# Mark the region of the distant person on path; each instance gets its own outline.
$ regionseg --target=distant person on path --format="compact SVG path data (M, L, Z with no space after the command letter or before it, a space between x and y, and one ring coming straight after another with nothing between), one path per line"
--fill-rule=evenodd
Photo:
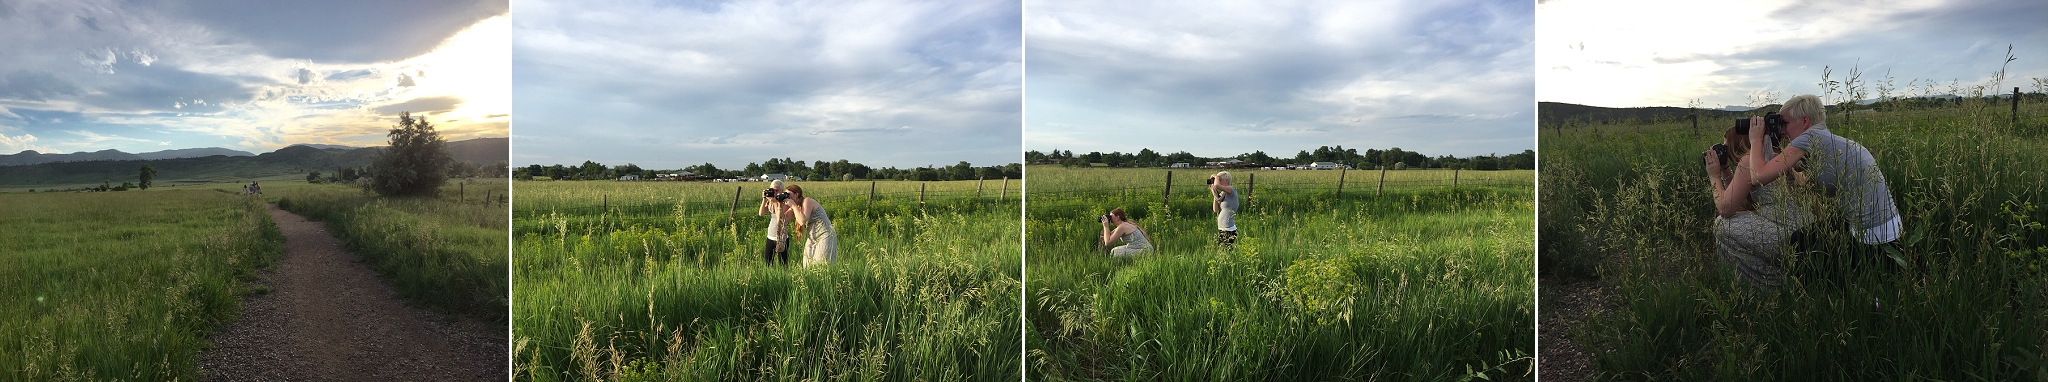
M1235 218L1239 205L1239 195L1232 184L1232 176L1227 170L1212 175L1209 179L1209 191L1212 196L1212 212L1216 212L1217 244L1223 248L1228 249L1233 248L1237 235L1238 228L1235 224Z
M252 181L251 185L249 186L253 194L261 195L262 193L259 182Z
M805 197L802 187L795 185L785 187L791 195L787 209L794 218L796 234L805 238L803 266L827 264L836 261L836 233L827 212L817 200Z
M1098 248L1107 248L1117 240L1121 240L1127 244L1110 249L1110 253L1113 257L1122 258L1127 258L1151 252L1152 248L1149 238L1138 225L1131 221L1122 208L1117 208L1098 218L1102 225L1102 229Z
M789 235L785 228L789 221L790 212L784 201L790 199L782 180L774 180L769 188L765 190L757 212L757 216L770 216L766 235L767 239L764 249L764 259L766 264L788 266L788 246Z
M1833 134L1827 129L1825 110L1818 97L1809 94L1795 97L1786 102L1780 112L1785 121L1784 135L1792 137L1783 153L1773 158L1766 158L1763 150L1754 150L1747 160L1759 164L1752 171L1738 171L1736 180L1761 186L1771 184L1798 166L1829 195L1834 197L1841 219L1831 223L1847 224L1849 233L1864 244L1857 253L1841 254L1850 266L1857 266L1876 257L1888 257L1900 267L1906 266L1903 254L1894 243L1903 230L1902 222L1882 171L1871 153L1859 143ZM1810 250L1810 233L1802 232L1793 239L1804 250ZM1762 144L1763 134L1750 134L1749 141L1753 147ZM1751 117L1751 126L1764 126L1764 117Z
M1748 156L1751 151L1769 151L1771 146L1752 146L1748 135L1761 135L1761 129L1751 130L1751 134L1740 134L1732 127L1723 134L1728 162L1722 163L1724 152L1709 150L1702 153L1714 196L1717 216L1713 224L1716 254L1733 268L1743 282L1767 291L1777 291L1785 282L1784 256L1793 233L1807 227L1815 218L1789 194L1793 188L1780 184L1754 186L1746 182L1737 182L1735 173L1755 162Z

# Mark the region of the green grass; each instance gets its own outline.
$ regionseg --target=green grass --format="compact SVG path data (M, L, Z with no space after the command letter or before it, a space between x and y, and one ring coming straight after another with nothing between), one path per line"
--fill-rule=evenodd
M264 196L283 208L312 220L326 222L330 231L405 297L436 309L492 320L504 320L509 286L507 278L507 206L499 199L507 194L507 180L483 178L468 181L449 180L438 197L380 197L353 186L303 183L264 183Z
M1795 273L1782 293L1763 293L1740 285L1715 257L1710 226L1713 208L1698 154L1720 139L1720 122L1704 124L1697 138L1688 124L1601 125L1542 130L1543 269L1546 277L1594 277L1614 292L1613 307L1595 315L1576 334L1592 356L1600 379L1712 380L2048 380L2048 282L2039 267L2048 261L2048 231L2037 227L2047 219L2043 169L2048 167L2042 132L2048 125L2048 108L2038 102L2022 106L2021 125L2011 126L2005 105L1972 103L1829 117L1829 130L1867 146L1880 163L1904 220L1906 234L1900 241L1914 269L1894 274L1873 270ZM1857 245L1845 232L1825 232L1820 253L1841 253ZM1809 253L1794 253L1791 261L1820 269L1842 269Z
M1162 201L1165 169L1065 169L1035 165L1030 170L1027 231L1030 370L1033 380L1448 380L1485 375L1490 378L1532 379L1534 285L1528 276L1533 260L1534 235L1530 171L1461 172L1463 187L1451 188L1451 171L1389 171L1389 187L1380 195L1377 171L1257 171L1259 184L1247 187L1252 174L1234 171L1240 190L1251 189L1239 213L1240 241L1235 251L1214 250L1214 222L1202 181L1209 171L1177 170L1171 201ZM1116 260L1091 248L1100 228L1094 217L1120 206L1146 229L1159 251L1133 260ZM1340 175L1348 182L1340 198L1334 183ZM1497 187L1479 187L1477 179L1494 179ZM1364 173L1371 186L1355 184Z
M878 198L871 207L864 200L868 182L799 182L815 196L823 198L839 236L838 262L827 266L785 268L762 265L759 253L766 219L753 216L758 198L744 194L740 220L727 219L735 183L592 182L519 182L517 186L514 337L516 380L1009 380L1021 373L1017 295L1019 290L1019 208L1014 189L1001 204L992 181L982 199L971 198L974 182L932 182L927 190L967 190L918 205L914 194ZM747 183L743 191L756 192L764 183ZM666 207L662 214L634 210ZM848 199L857 187L860 201ZM800 264L800 248L790 254Z
M258 201L226 193L200 189L158 190L146 191L0 195L0 273L0 340L0 380L190 380L198 378L196 356L206 345L205 335L217 325L232 319L256 269L270 263L280 253L283 238Z

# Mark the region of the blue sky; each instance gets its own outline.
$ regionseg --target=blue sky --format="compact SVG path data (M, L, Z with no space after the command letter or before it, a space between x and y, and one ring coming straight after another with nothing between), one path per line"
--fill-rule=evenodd
M2048 1L1964 1L1917 0L1876 2L1824 0L1802 1L1686 1L1546 0L1537 5L1538 100L1612 107L1683 106L1697 98L1704 107L1751 106L1781 102L1799 94L1824 94L1820 84L1824 67L1832 71L1832 79L1841 80L1853 66L1862 72L1871 99L1878 95L1877 85L1889 71L1895 95L1974 94L1973 87L1991 87L2011 44L2017 60L2010 63L2005 81L1989 93L2008 94L2016 85L2026 92L2036 91L2034 78L2048 79L2048 7Z
M505 1L235 1L169 2L0 0L0 62L0 155L27 150L63 153L115 149L135 153L194 147L220 147L260 153L297 143L379 146L401 110L427 116L449 140L506 136L509 123L509 26Z
M1328 144L1360 149L1397 147L1430 155L1506 155L1534 148L1533 6L1525 1L1118 1L1037 0L1026 2L1026 148L1041 151L1185 151L1202 156L1225 156L1258 151L1281 157Z
M1018 163L1022 153L1019 129L1022 64L1018 1L731 1L727 2L529 1L513 1L514 105L520 118L514 134L514 164L577 164L590 159L610 166L631 163L650 168L677 168L704 163L732 169L773 157L808 161L844 159L880 167L947 166L964 160L979 166Z

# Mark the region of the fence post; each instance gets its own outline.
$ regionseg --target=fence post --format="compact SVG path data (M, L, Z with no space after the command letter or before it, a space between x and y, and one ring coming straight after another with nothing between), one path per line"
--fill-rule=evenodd
M920 207L924 206L925 202L925 197L926 183L920 182L920 188L918 200Z
M1006 202L1008 177L1004 175L1003 179L1002 188L999 194L999 203Z
M1340 168L1340 176L1339 183L1337 188L1336 195L1339 198L1341 198L1344 185L1348 169Z
M1249 173L1248 176L1247 188L1245 194L1245 199L1248 200L1251 198L1252 192L1255 186L1256 173ZM1244 209L1243 208L1242 204L1246 201L1240 201L1240 210Z
M608 195L601 195L601 213L608 213Z
M1171 184L1173 172L1169 170L1166 175L1165 187L1162 193L1162 204L1168 204L1170 201L1170 193L1172 182Z
M466 201L466 183L458 183L458 192L459 190L458 199L459 204Z
M1699 115L1695 114L1690 116L1692 126L1694 139L1699 137L1698 122L1698 116Z
M2017 112L2020 96L2019 87L2014 87L2013 89L2011 122L2012 126L2015 130L2018 128L2017 121Z
M977 183L977 187L975 197L977 201L982 193L983 185L985 182L985 177L978 177Z
M736 219L736 212L740 197L745 186L736 186L735 193L729 212L729 220Z
M1454 167L1454 189L1458 187L1459 183L1459 171L1462 169L1458 167ZM1695 124L1696 126L1696 121Z
M872 207L872 203L874 199L875 195L875 187L876 181L871 181L870 191L868 195L867 204L868 207Z
M1382 170L1380 174L1378 188L1377 187L1375 198L1383 196L1385 178L1386 170L1387 165L1381 164L1381 170Z

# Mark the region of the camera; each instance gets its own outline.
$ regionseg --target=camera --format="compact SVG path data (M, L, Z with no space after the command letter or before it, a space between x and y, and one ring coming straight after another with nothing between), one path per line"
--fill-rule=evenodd
M1727 145L1722 143L1717 143L1712 146L1712 150L1716 152L1716 158L1718 158L1718 165L1725 167L1729 163L1730 157L1730 153Z
M1109 222L1111 218L1111 215L1107 214L1106 214L1098 216L1098 221L1101 222Z
M1210 185L1211 185L1215 184L1216 178L1212 176L1206 179L1205 180L1205 184Z
M1787 122L1779 113L1772 112L1766 114L1763 118L1765 125L1765 134L1769 136L1776 137L1781 137ZM1737 134L1748 135L1751 127L1749 118L1737 118L1734 128Z
M763 191L763 197L777 200L778 201L783 201L788 199L791 195L787 192L780 191L772 188L770 188Z

